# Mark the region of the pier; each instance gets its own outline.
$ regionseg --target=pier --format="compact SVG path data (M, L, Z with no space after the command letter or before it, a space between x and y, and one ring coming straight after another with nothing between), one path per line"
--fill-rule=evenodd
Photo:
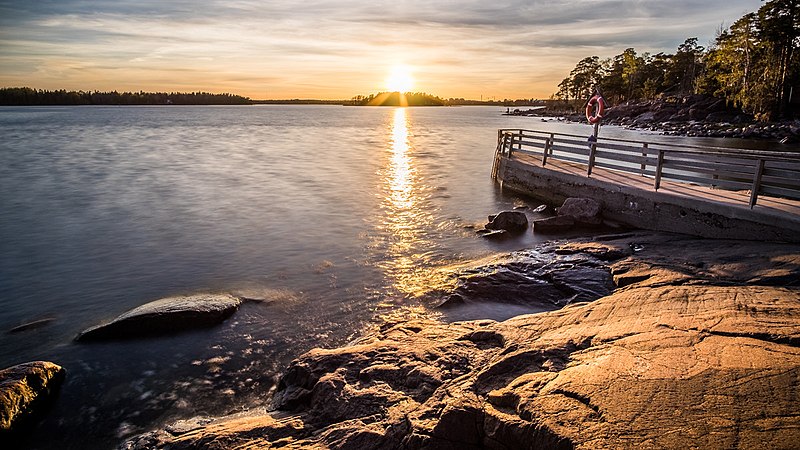
M716 147L704 147L603 138L592 140L580 136L521 129L500 129L498 135L492 175L502 186L555 204L569 197L587 197L601 202L605 219L640 228L689 234L713 238L721 238L800 242L800 153L761 151Z

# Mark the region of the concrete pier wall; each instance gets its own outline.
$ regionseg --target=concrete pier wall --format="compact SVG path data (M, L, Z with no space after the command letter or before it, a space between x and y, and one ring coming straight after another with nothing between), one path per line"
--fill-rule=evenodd
M498 164L497 178L504 189L510 189L552 204L559 204L569 197L585 197L594 199L602 204L604 218L638 228L687 234L711 238L758 240L790 242L800 242L800 216L779 211L720 203L708 199L677 196L662 192L645 190L598 180L588 177L565 173L530 164L511 158L502 157Z

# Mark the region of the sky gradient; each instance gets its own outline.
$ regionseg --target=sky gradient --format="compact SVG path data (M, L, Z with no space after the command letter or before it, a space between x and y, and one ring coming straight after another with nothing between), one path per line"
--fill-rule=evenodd
M487 98L548 98L578 61L587 56L611 57L632 46L639 52L673 52L687 37L698 37L700 45L709 45L718 30L763 5L760 0L595 0L573 1L545 0L409 0L203 1L37 0L16 1L0 0L0 87L30 86L37 89L230 92L258 99L314 98L341 99L383 91L393 66L402 64L411 68L415 90L446 97Z

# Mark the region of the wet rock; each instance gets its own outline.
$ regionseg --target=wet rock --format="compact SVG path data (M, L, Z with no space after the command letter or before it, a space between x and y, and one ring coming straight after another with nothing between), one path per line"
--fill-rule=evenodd
M666 449L759 447L794 448L800 440L800 420L796 413L800 382L800 292L795 288L760 284L788 273L798 276L800 245L737 242L713 242L676 236L641 234L604 240L601 244L621 250L640 244L644 250L625 255L611 264L613 270L637 270L649 275L593 302L577 304L546 313L524 315L502 322L486 320L445 324L427 318L390 322L348 346L336 349L314 349L292 362L282 377L272 405L276 414L222 418L192 426L153 431L122 444L124 449L267 448L459 449L463 448L530 449L662 448ZM601 243L585 241L587 250Z
M593 257L582 254L577 251L565 256L548 252L525 251L517 252L493 262L464 270L456 274L457 282L445 301L438 307L447 308L472 303L491 302L533 306L536 310L547 309L555 309L576 301L591 301L610 293L614 286L610 268Z
M235 312L243 301L239 298L223 294L197 294L199 295L173 297L157 300L127 311L108 323L90 328L80 333L74 340L79 341L105 340L135 338L167 334L193 329L208 327L220 323Z
M561 255L586 254L594 257L603 261L613 261L618 260L633 254L633 249L628 245L617 245L593 242L589 243L579 242L581 243L569 243L559 246L555 251L556 254Z
M571 230L575 225L575 220L570 216L555 216L550 218L534 220L533 225L533 231L537 233L559 233Z
M0 442L4 434L15 433L43 415L53 397L57 392L65 377L65 369L51 362L43 361L35 361L14 366L0 371Z
M577 224L586 225L598 225L602 223L602 206L595 200L587 198L567 198L557 212L558 216L567 216L572 217Z
M511 232L522 232L527 230L528 224L527 216L523 212L515 211L503 211L495 215L489 216L489 222L486 226L487 229L496 230L503 230Z
M537 213L545 213L549 211L550 209L549 205L543 204L532 210L532 212Z
M489 240L504 240L510 237L509 231L502 230L481 230L478 234L482 237Z

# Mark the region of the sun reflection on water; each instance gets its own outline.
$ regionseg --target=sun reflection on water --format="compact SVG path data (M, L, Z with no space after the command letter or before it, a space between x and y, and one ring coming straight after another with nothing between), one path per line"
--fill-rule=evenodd
M418 297L445 283L446 275L432 267L437 264L436 243L431 234L435 227L430 200L430 187L426 185L415 163L413 142L412 144L407 108L395 108L391 124L391 145L388 146L389 156L382 178L384 197L382 202L384 235L387 240L387 259L380 265L393 286L400 294Z

